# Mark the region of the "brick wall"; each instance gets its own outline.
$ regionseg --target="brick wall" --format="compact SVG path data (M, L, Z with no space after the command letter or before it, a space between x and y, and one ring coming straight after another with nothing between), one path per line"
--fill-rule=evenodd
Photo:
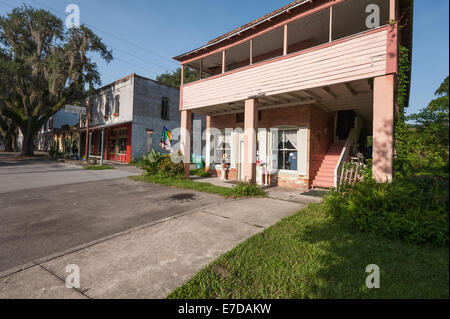
M281 125L287 125L309 127L309 121L311 109L316 109L316 107L308 105L304 105L300 106L296 106L265 110L261 110L261 119L258 123L258 128L269 128ZM227 114L229 115L215 116L211 117L211 126L218 129L233 128L243 128L244 123L236 123L236 114Z

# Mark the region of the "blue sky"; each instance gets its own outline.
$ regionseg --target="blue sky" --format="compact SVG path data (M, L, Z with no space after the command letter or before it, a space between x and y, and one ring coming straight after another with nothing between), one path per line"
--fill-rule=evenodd
M104 85L128 74L134 73L153 78L158 74L176 69L177 63L170 58L195 48L220 35L291 2L291 0L278 1L270 0L229 0L225 1L195 0L162 1L158 0L95 0L66 1L56 0L0 0L0 15L4 15L11 10L11 6L18 6L23 3L47 9L52 8L54 13L62 18L67 4L78 4L81 12L81 21L93 27L96 32L113 51L115 60L108 65L99 60L99 68ZM409 113L415 112L426 105L433 98L434 92L449 72L449 0L415 0L413 48L413 63L412 86Z

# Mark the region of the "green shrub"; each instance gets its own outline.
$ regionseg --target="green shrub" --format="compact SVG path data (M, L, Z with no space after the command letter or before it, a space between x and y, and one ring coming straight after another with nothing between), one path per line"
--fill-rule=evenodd
M49 150L49 153L50 157L55 158L61 158L65 155L64 154L56 150L57 149L53 146L51 146Z
M158 173L158 167L164 156L164 154L157 152L153 149L146 155L141 158L140 163L140 167L145 170L148 174L153 175Z
M159 163L158 168L158 174L169 177L184 177L184 166L182 162L178 163L174 163L171 158L170 154L165 154Z
M237 186L233 187L232 192L233 195L239 197L247 196L258 197L265 197L266 193L258 186L254 184L241 182Z
M171 158L171 154L164 154L156 151L152 149L149 154L145 156L139 161L138 166L145 170L147 175L158 175L168 177L184 177L184 166L182 162L178 163L174 163Z
M448 244L449 238L448 222L449 218L449 188L448 180L431 176L412 176L408 177L398 177L391 183L377 183L369 178L364 181L353 186L348 185L344 186L338 191L333 190L326 196L324 204L326 211L337 219L343 224L351 228L381 235L391 238L399 238L408 242L420 244L429 243L436 245L443 245Z

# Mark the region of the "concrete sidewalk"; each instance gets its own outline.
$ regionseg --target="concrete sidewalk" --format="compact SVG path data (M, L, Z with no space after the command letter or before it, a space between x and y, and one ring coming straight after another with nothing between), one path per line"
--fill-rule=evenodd
M305 205L267 198L257 199L228 200L198 209L148 225L143 226L78 248L37 261L29 265L23 270L19 268L0 274L0 298L164 298L173 290L184 283L205 266L246 239L301 209ZM81 289L70 289L65 287L66 267L70 264L79 265Z

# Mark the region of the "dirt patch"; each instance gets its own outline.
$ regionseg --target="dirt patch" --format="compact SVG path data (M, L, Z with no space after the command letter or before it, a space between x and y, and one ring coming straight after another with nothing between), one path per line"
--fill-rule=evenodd
M230 276L232 271L231 270L227 265L221 264L217 264L213 266L213 272L219 276L224 279L226 279Z
M195 194L191 193L180 193L182 194L177 194L173 195L168 198L169 200L184 201L191 201L196 199L196 198Z

